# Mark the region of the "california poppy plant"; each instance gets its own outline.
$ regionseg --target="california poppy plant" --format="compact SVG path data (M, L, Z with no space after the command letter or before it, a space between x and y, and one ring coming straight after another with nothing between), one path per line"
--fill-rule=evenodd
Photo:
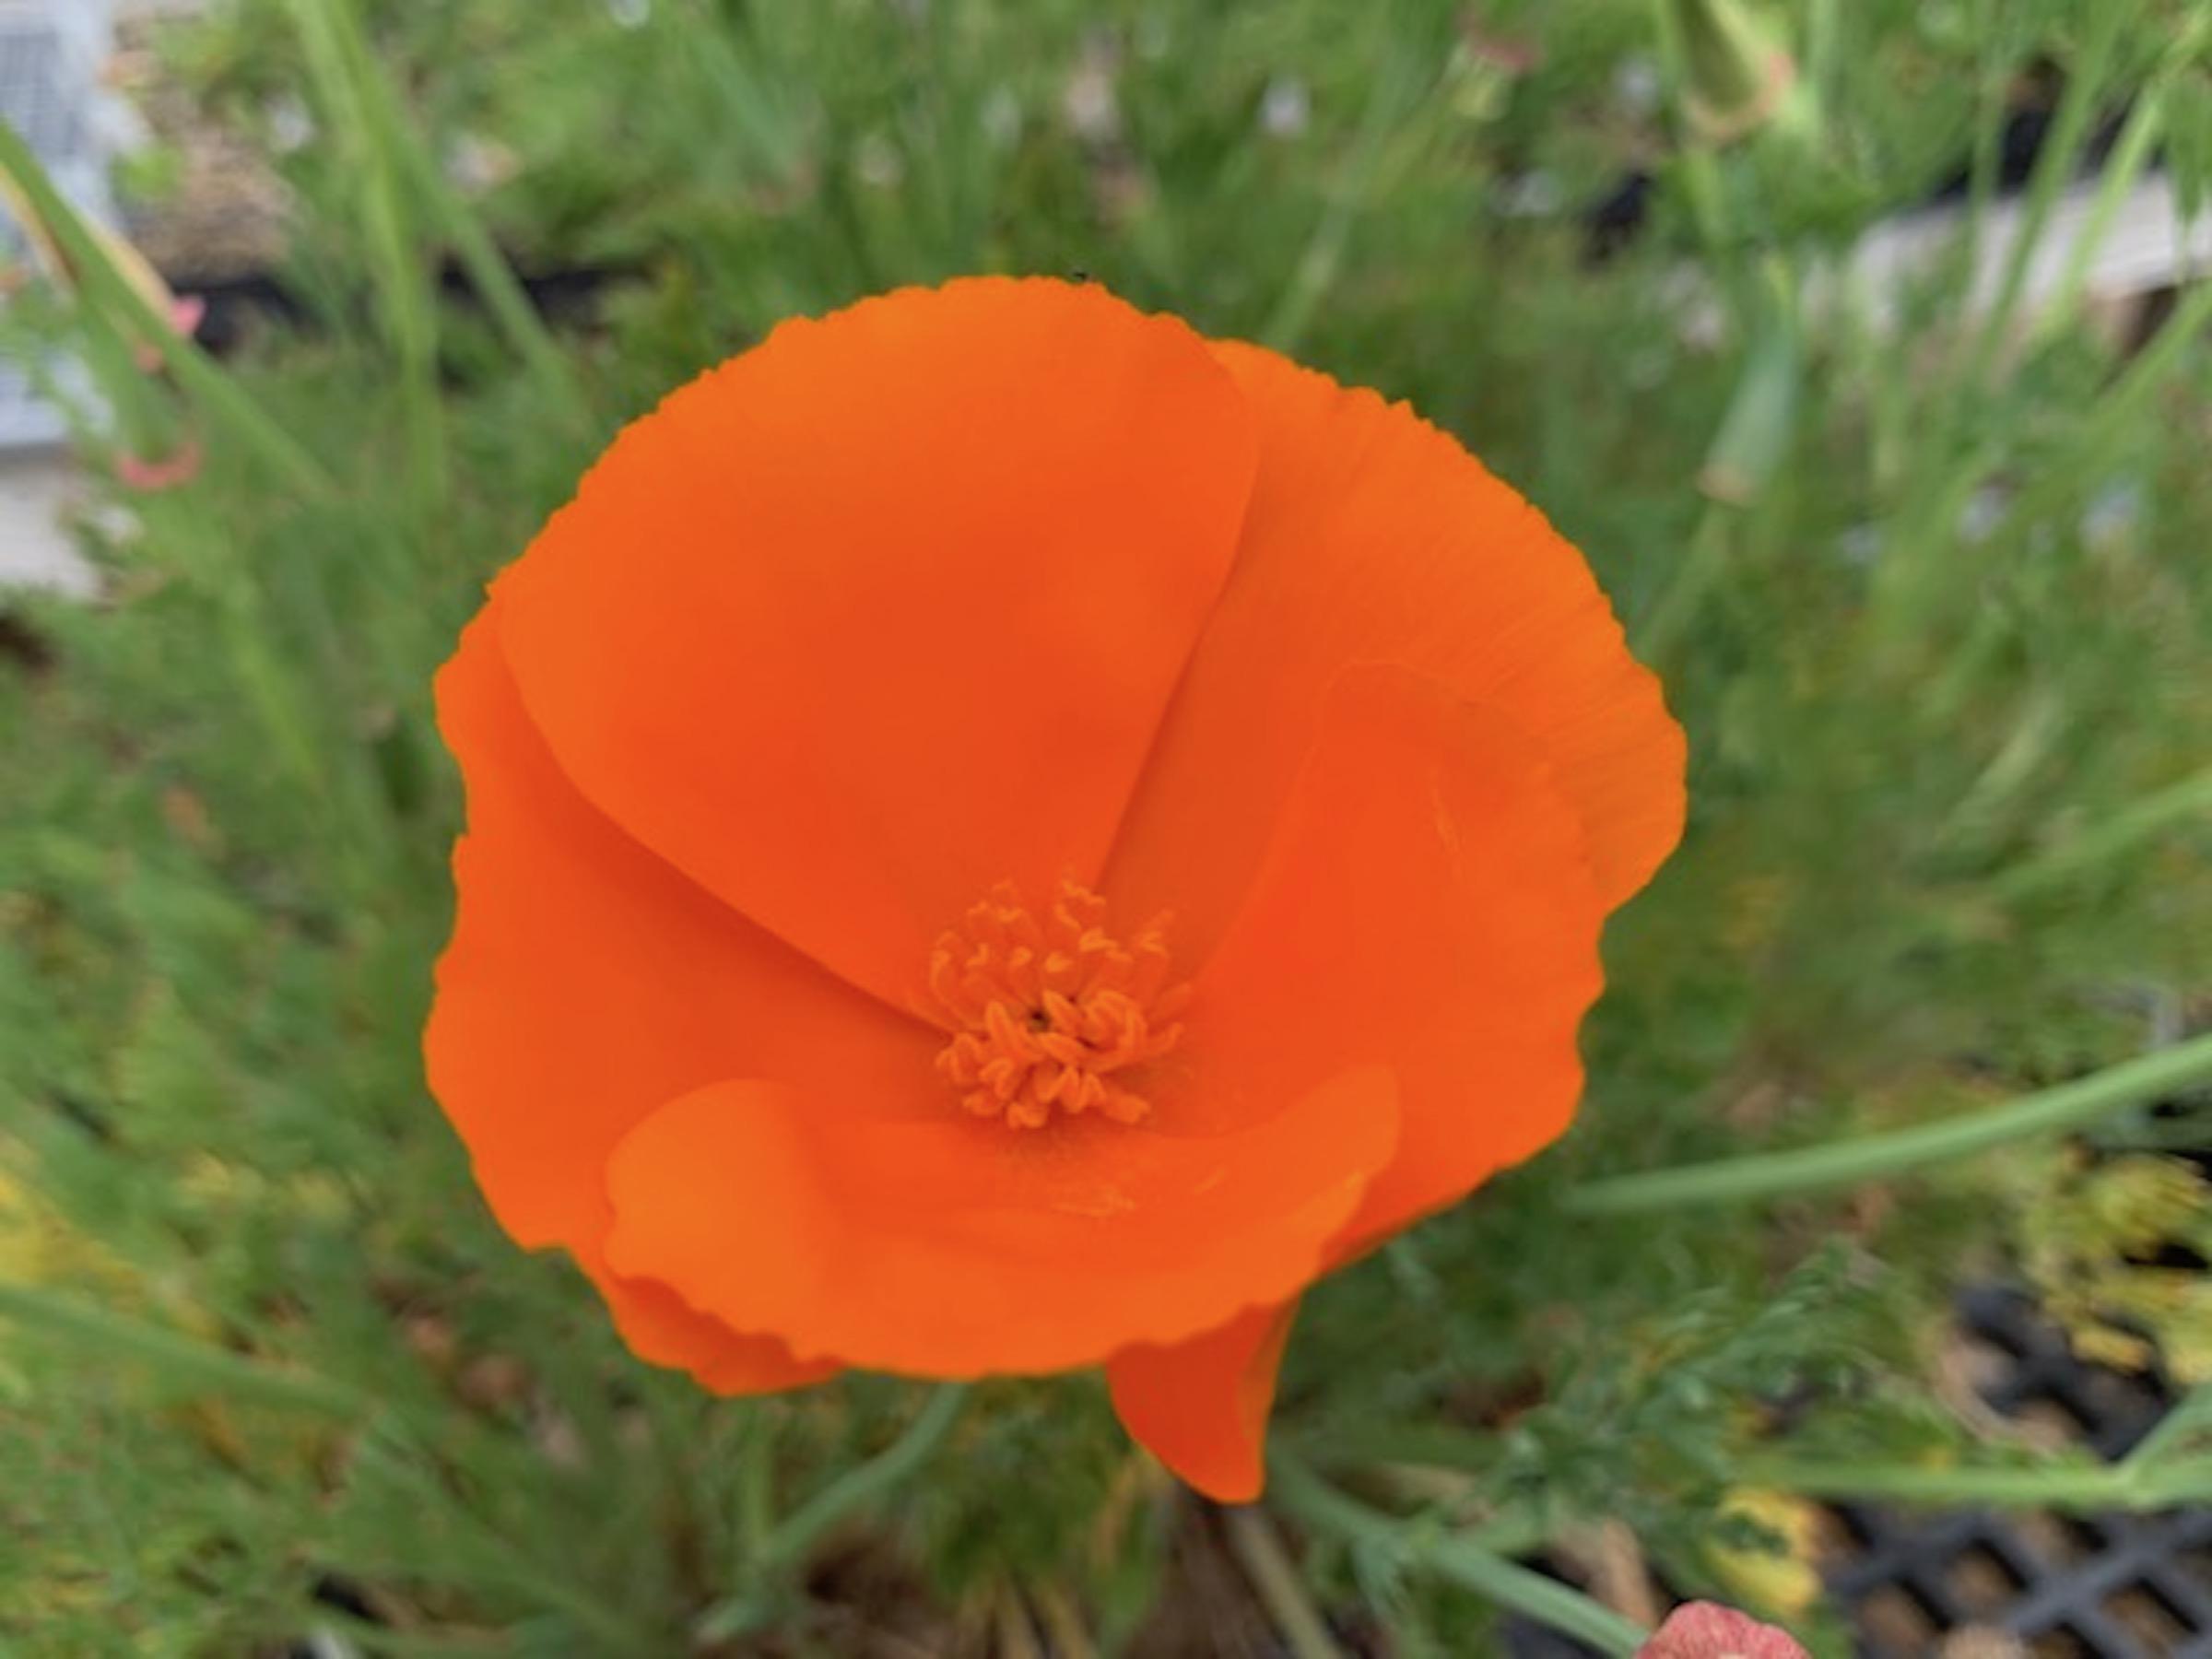
M855 1367L947 1379L1102 1366L1127 1429L1193 1485L1227 1500L1258 1492L1263 1430L1294 1307L1309 1284L1560 1135L1580 1092L1576 1027L1600 989L1599 927L1671 850L1682 818L1683 741L1577 552L1452 440L1408 412L1250 346L1212 342L1086 285L987 277L900 292L779 329L628 429L491 593L437 684L441 726L466 778L469 827L454 855L458 912L426 1041L430 1078L500 1220L521 1243L571 1252L638 1353L730 1394L784 1389Z

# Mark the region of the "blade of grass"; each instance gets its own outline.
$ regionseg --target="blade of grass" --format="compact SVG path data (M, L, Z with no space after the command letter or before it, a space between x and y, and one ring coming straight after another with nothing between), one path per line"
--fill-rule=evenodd
M1617 1214L1701 1205L1738 1203L1846 1186L1913 1172L2027 1137L2080 1127L2112 1112L2212 1081L2212 1033L2104 1069L2086 1077L1981 1111L1932 1123L1791 1150L1759 1154L1597 1181L1567 1194L1562 1206L1577 1214Z
M448 491L449 481L442 407L438 392L436 316L429 279L401 188L402 168L390 112L370 94L363 68L369 58L348 0L287 0L316 92L348 167L359 176L357 208L368 253L379 322L399 368L401 399L409 463L411 505L418 533L428 533Z
M1728 565L1730 543L1742 510L1757 499L1786 455L1793 437L1803 379L1803 349L1794 284L1785 265L1770 258L1763 272L1763 314L1729 404L1700 473L1699 485L1708 502L1694 532L1665 586L1633 629L1636 648L1647 660L1665 662L1694 620Z
M2106 71L2130 14L2129 6L2113 0L2093 9L2083 48L2069 67L2065 87L2050 129L2037 155L2022 212L1994 296L1971 334L1965 359L1952 388L1958 397L1969 405L1982 393L2013 324L2033 260L2061 192L2077 167L2100 100L2107 93Z
M2045 465L2014 500L2006 515L1990 535L1991 544L2009 544L2052 515L2086 479L2093 477L2127 441L2157 395L2212 320L2212 278L2191 286L2152 340L2141 350L2100 397L2072 448L2062 457Z
M439 1573L457 1583L472 1578L500 1584L546 1609L559 1611L580 1630L591 1632L601 1645L587 1651L616 1654L648 1653L667 1651L661 1632L641 1622L622 1606L604 1600L593 1584L559 1565L537 1559L512 1531L492 1523L450 1493L451 1474L429 1449L434 1439L429 1435L402 1435L386 1420L380 1432L365 1436L354 1453L358 1461L405 1485L413 1502L423 1511L439 1514Z
M2066 325L2078 310L2095 255L2102 245L2120 207L2142 174L2163 128L2167 105L2180 81L2205 49L2208 21L2201 13L2181 32L2135 100L2119 138L2103 167L2089 216L2068 252L2067 260L2053 293L2041 309L2037 324L2037 334L2047 336Z
M130 335L154 348L187 394L219 429L254 454L301 494L323 500L335 495L335 485L322 465L209 357L156 312L117 266L86 223L56 188L33 152L12 125L0 121L0 163L66 261L87 299Z
M435 156L402 107L398 87L367 46L358 27L347 26L342 44L365 108L435 227L448 239L465 276L484 302L495 324L548 400L580 433L591 430L594 418L592 404L571 364L477 213L439 166Z
M370 47L349 0L290 0L309 61L334 117L353 124L372 170L364 182L363 209L385 273L387 315L406 331L394 333L403 356L427 350L435 375L434 312L429 278L408 245L419 238L394 231L406 224L404 184L436 229L451 240L462 266L503 335L550 401L581 431L590 429L592 407L570 364L481 220L439 167L435 157L402 107L397 87Z
M150 1371L197 1388L365 1422L379 1408L375 1399L335 1380L279 1369L178 1332L63 1294L27 1285L0 1284L0 1316L31 1333L146 1365Z
M1340 276L1355 222L1361 209L1374 196L1392 130L1415 97L1416 71L1406 50L1393 44L1375 76L1348 154L1325 206L1282 295L1259 336L1277 351L1291 352L1308 331L1317 312Z
M2183 780L2137 801L2091 829L2059 843L2049 851L1999 874L1989 883L1990 891L2004 901L2018 901L2135 850L2156 836L2194 818L2212 818L2212 769Z
M427 147L418 140L408 140L406 159L418 190L425 196L472 286L483 300L497 326L553 406L562 411L567 423L581 432L589 431L597 418L583 384L479 216L443 175Z

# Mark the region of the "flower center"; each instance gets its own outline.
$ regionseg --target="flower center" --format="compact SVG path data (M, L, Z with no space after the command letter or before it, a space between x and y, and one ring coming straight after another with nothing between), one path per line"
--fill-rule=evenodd
M1021 1128L1042 1127L1057 1110L1073 1115L1095 1110L1118 1123L1135 1123L1147 1114L1148 1103L1115 1080L1115 1074L1167 1053L1180 1039L1182 1025L1169 1023L1190 1001L1188 985L1169 986L1164 912L1123 943L1104 931L1105 900L1076 882L1064 880L1041 914L1028 909L1012 883L1003 883L937 940L930 959L929 987L937 1002L960 1028L935 1063L971 1112Z

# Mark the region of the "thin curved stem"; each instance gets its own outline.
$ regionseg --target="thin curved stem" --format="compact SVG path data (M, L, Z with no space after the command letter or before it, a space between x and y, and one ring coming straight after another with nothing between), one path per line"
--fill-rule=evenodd
M778 1581L796 1567L825 1535L846 1519L878 1503L924 1463L945 1440L967 1398L968 1385L949 1382L939 1387L898 1439L886 1450L837 1478L771 1530L746 1568L742 1588L708 1607L693 1624L693 1636L703 1644L725 1641L759 1628L774 1612Z
M2002 901L2012 902L2035 895L2088 870L2107 865L2171 828L2197 818L2212 818L2212 770L2206 770L2143 797L2097 825L1992 877L1990 891Z
M1642 1627L1568 1585L1511 1561L1458 1535L1432 1535L1360 1503L1317 1478L1297 1462L1278 1453L1273 1461L1274 1489L1285 1507L1315 1530L1331 1533L1349 1542L1392 1550L1506 1608L1583 1641L1605 1653L1631 1659L1650 1635Z
M762 1553L761 1565L771 1571L798 1563L823 1535L848 1517L877 1503L930 1457L946 1438L964 1404L968 1390L966 1384L949 1383L940 1386L898 1440L879 1454L841 1476L784 1519L771 1534Z
M2083 1078L1989 1108L1931 1123L1795 1149L1746 1156L1598 1181L1567 1194L1563 1207L1579 1214L1617 1214L1703 1204L1736 1203L1839 1187L1909 1173L2033 1135L2075 1129L2126 1107L2212 1081L2212 1033L2099 1071Z
M1985 1466L1894 1465L1777 1458L1754 1459L1741 1472L1747 1484L1819 1500L1878 1499L1911 1504L1959 1505L2095 1512L2112 1510L2144 1512L2204 1501L2212 1491L2212 1456L2101 1465L2053 1462L2042 1465Z

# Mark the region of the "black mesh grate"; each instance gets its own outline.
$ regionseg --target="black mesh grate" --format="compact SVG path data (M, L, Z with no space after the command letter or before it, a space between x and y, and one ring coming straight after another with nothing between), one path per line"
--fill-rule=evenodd
M1974 1512L1936 1516L1853 1505L1836 1512L1855 1549L1828 1575L1831 1593L1856 1616L1865 1659L1923 1659L1939 1633L1972 1624L2012 1633L2043 1659L2212 1659L2212 1508L2080 1518ZM1990 1364L1976 1384L1992 1407L2007 1416L2049 1421L2109 1460L2125 1454L2161 1417L2168 1398L2155 1378L2130 1377L2087 1365L2073 1357L2062 1335L2039 1319L2026 1298L2006 1289L1978 1289L1961 1299L1960 1322Z
M2212 1659L2212 1508L2081 1517L1972 1512L1937 1514L1853 1504L1833 1510L1843 1544L1825 1573L1830 1593L1857 1630L1861 1659L1931 1659L1949 1633L1972 1626L2014 1635L2035 1659ZM2082 1363L2023 1295L2001 1288L1967 1292L1959 1304L1959 1323L1980 1361L1974 1387L1994 1410L2011 1418L2040 1423L2110 1460L2130 1451L2162 1416L2171 1397L2158 1378L2124 1375ZM1505 1625L1504 1652L1513 1659L1585 1659L1594 1649L1517 1619Z

